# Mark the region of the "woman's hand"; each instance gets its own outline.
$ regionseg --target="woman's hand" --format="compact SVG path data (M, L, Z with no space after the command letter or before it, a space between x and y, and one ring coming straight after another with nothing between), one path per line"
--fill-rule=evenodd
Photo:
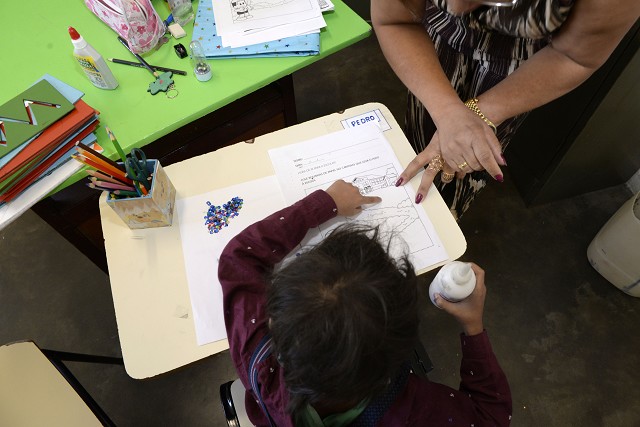
M338 211L337 210L338 215L351 216L361 212L363 205L369 205L379 203L383 200L377 196L365 196L361 195L358 187L342 180L338 180L331 185L326 191L332 198L336 204Z
M444 172L448 174L455 173L459 179L469 172L487 170L497 181L502 182L503 176L499 165L505 165L500 145L492 129L477 115L461 103L459 107L453 108L447 115L447 120L437 123L438 129L425 149L412 160L400 176L397 185L406 183L425 167L435 156L440 155L444 162L443 167ZM427 168L423 174L416 198L416 203L420 203L426 195L435 177L439 171Z

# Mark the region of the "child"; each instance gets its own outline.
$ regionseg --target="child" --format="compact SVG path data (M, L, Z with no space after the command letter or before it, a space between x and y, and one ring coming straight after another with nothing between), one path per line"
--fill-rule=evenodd
M361 196L356 186L338 180L325 191L316 191L298 202L245 229L228 244L220 258L219 275L224 297L224 311L231 356L247 392L246 407L249 417L256 426L298 427L317 426L506 426L510 425L511 399L508 383L494 355L482 323L485 290L483 270L473 264L478 281L471 297L455 304L436 298L438 305L457 319L463 328L460 392L409 373L407 362L418 339L417 282L413 268L407 258L394 261L371 233L361 229L338 229L316 247L296 258L273 275L274 266L299 244L307 231L338 215L353 216L366 204L379 202L380 198Z

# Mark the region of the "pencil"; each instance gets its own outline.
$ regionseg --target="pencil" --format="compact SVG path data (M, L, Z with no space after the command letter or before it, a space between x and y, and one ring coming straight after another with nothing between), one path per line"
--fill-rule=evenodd
M125 162L126 164L126 156L120 145L117 141L114 134L113 133L109 128L110 127L105 126L105 129L108 134L111 141L116 149L124 165Z
M128 178L121 178L119 179L110 175L108 175L96 170L86 170L86 173L92 177L94 177L99 180L106 181L118 184L133 184L133 181Z
M114 63L132 66L141 68L145 68L143 64L136 62L119 59L113 58L108 58L109 61ZM187 72L180 70L173 69L154 65L150 65L153 69L167 72L171 72L178 75L187 75Z
M135 187L121 184L116 184L108 182L100 181L95 178L92 178L92 182L88 185L91 186L98 187L106 189L115 190L117 189L131 191L135 191Z
M137 184L137 185L142 193L142 195L148 195L148 191L146 187L142 182L138 181L133 185Z
M129 46L127 42L120 36L118 36L118 40L123 44L123 46L133 54L143 66L145 68L151 72L154 77L158 78L159 76L157 72L138 54L134 52L133 51Z
M93 153L85 150L79 147L76 147L76 152L80 155L85 157L95 162L96 164L105 166L100 168L100 170L105 170L110 168L114 168L120 170L120 166L114 165L110 162L105 161L103 156L97 156Z
M86 183L85 185L90 188L101 191L106 191L111 192L111 190L104 188L99 187L94 185L95 184L90 183Z
M138 195L138 193L129 191L121 190L116 190L112 193L121 196L130 196L137 197Z
M113 171L109 165L108 170L105 171L106 165L101 165L97 164L92 160L80 155L72 155L71 157L76 160L87 165L96 169L114 176L117 176L122 178L126 178L125 172L115 169Z
M79 153L84 155L88 157L87 154L91 154L91 155L116 168L124 171L124 165L119 165L114 161L110 159L79 141L76 144L76 148Z

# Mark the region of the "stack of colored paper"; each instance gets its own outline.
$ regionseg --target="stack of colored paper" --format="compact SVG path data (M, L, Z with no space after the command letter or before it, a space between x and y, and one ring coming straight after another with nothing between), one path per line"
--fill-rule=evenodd
M261 2L250 2L243 0L228 1L216 0L205 1L199 3L194 26L193 39L201 43L208 58L222 58L235 57L240 58L286 56L305 56L318 54L320 49L320 29L327 26L321 12L332 9L333 5L326 0L322 1L323 9L317 0L292 0L287 2L266 0Z
M99 113L82 100L83 93L59 80L47 75L32 86L0 106L0 228L35 203L81 167L76 161L72 167L65 167L70 160L76 142L80 141L87 145L94 144L96 138L93 132L97 126ZM55 175L53 180L47 178ZM36 185L38 191L32 190Z

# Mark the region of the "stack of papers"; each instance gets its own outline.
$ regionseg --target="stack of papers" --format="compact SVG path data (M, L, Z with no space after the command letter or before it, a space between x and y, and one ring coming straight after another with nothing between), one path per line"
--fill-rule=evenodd
M302 56L319 54L319 30L327 26L321 12L333 10L333 4L327 0L231 0L200 1L195 20L193 38L201 43L208 58L237 57Z
M82 165L70 159L75 145L79 141L87 145L95 144L96 138L93 132L97 126L99 113L82 100L83 93L47 74L32 86L0 106L0 230L5 226L79 169Z

